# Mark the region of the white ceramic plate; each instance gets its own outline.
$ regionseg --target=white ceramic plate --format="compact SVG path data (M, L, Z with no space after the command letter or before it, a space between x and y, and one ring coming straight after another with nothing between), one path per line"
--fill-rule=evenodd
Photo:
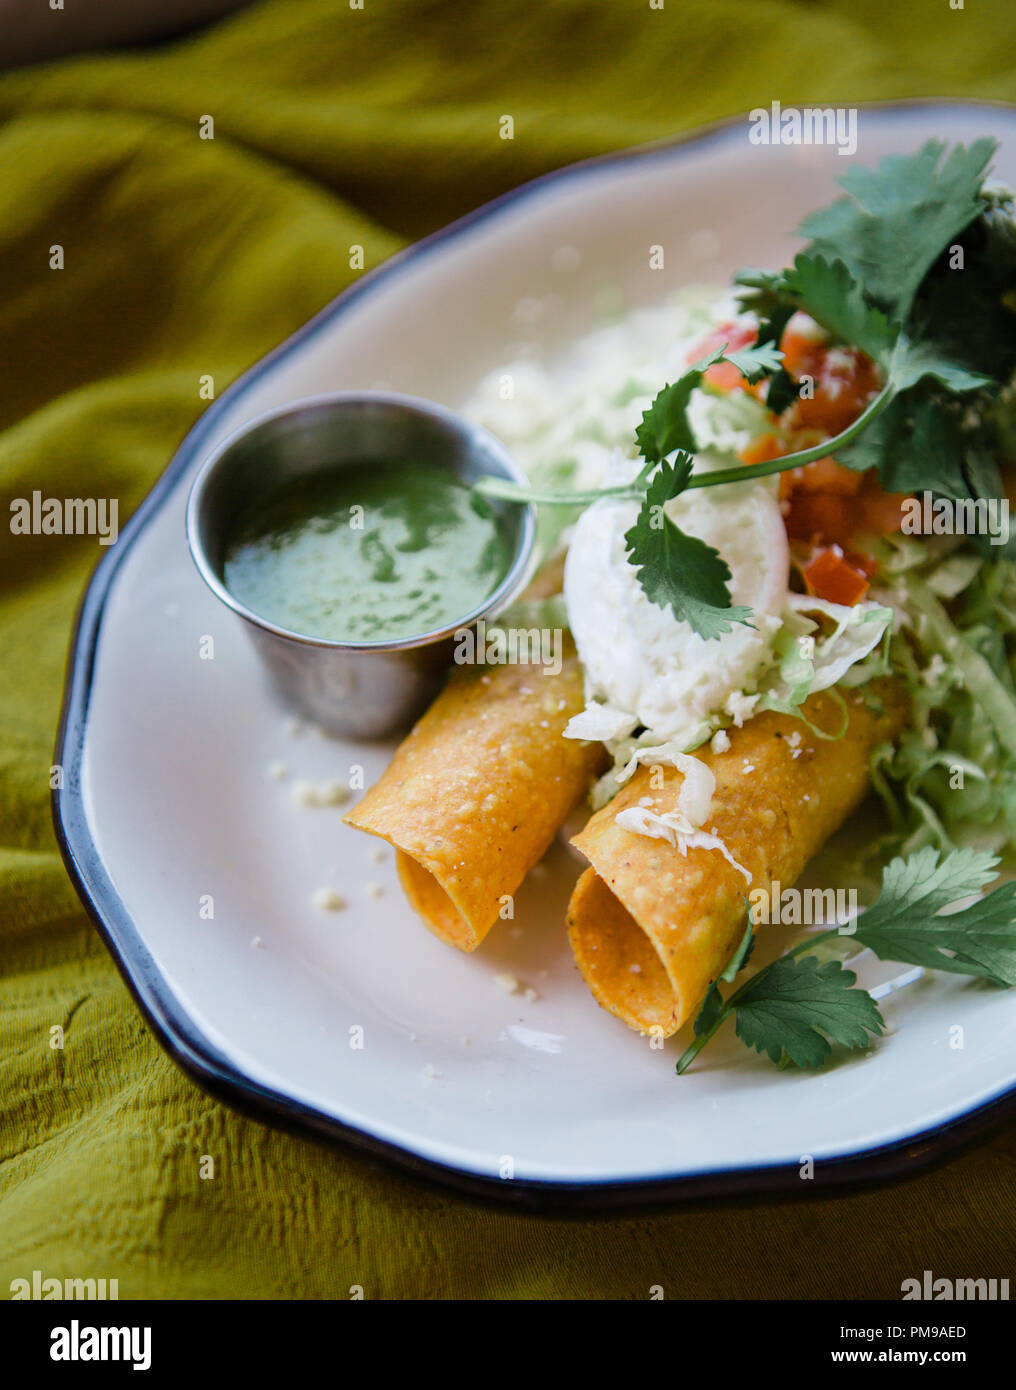
M828 148L751 147L741 120L683 141L583 164L529 184L397 257L332 304L207 411L95 575L85 599L71 665L58 756L68 773L54 812L69 870L159 1039L188 1071L215 1093L270 1120L339 1137L472 1189L519 1200L602 1201L784 1186L815 1190L797 1177L803 1155L815 1158L817 1183L894 1171L996 1119L1015 1091L1016 1013L1009 995L947 975L896 994L884 1007L894 1031L868 1051L815 1074L781 1073L731 1039L717 1040L683 1079L673 1069L685 1037L657 1050L597 1008L573 965L564 930L565 904L580 865L558 844L519 894L514 931L502 926L469 958L438 942L418 921L399 892L391 852L375 863L375 841L341 824L341 810L296 805L293 780L346 779L351 764L363 764L368 784L383 770L392 749L289 734L238 622L206 590L189 557L184 534L184 499L201 460L230 431L269 408L322 391L387 386L456 406L524 340L552 356L589 328L604 285L636 307L691 281L723 282L741 265L780 265L795 249L787 230L831 196L849 161ZM1002 142L996 170L1016 185L1016 113L1006 107L939 104L862 110L857 158L866 164L934 137L965 141L990 133ZM311 903L315 890L328 884L349 900L345 911L327 913ZM494 980L510 972L539 996L507 995ZM666 247L666 270L649 270L649 245ZM551 306L537 321L518 308L536 299ZM267 776L274 759L289 766L287 782ZM200 659L203 636L214 637L214 660ZM955 1024L965 1031L962 1051L949 1045ZM214 898L214 919L200 915L204 896Z

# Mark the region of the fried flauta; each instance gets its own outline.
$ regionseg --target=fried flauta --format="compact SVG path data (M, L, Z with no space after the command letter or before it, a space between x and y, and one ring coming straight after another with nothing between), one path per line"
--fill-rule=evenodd
M904 719L904 699L886 682L847 695L849 726L841 739L819 739L801 719L766 711L730 733L729 750L714 754L707 745L696 754L715 774L716 787L706 828L722 840L733 860L751 874L751 883L718 849L687 848L620 827L615 818L624 809L649 805L661 815L675 810L684 777L672 767L640 767L612 801L595 814L573 842L592 865L580 877L569 904L568 931L576 963L598 1002L633 1029L673 1034L692 1015L711 982L721 973L746 928L746 897L751 888L793 883L805 866L867 794L871 750L896 732ZM821 730L837 729L843 712L828 693L811 697L802 708L809 721Z
M510 664L460 668L400 747L380 780L345 818L348 823L383 838L396 847L399 876L411 904L437 936L465 951L473 951L498 919L534 864L542 857L566 817L587 791L591 778L603 766L603 747L562 737L567 721L584 707L582 673L573 649L567 643L559 672L538 664Z

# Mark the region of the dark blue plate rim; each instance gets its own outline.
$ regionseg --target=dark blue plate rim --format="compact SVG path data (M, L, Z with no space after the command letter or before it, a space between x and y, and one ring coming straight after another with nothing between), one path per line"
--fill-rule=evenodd
M106 599L121 561L198 456L221 413L281 359L311 339L354 302L437 247L555 182L588 176L617 165L665 158L744 137L745 118L741 115L659 143L594 157L546 174L508 192L396 254L332 301L295 333L248 370L199 418L158 480L93 571L80 604L72 640L54 758L64 775L51 797L55 832L68 874L133 997L160 1044L186 1074L216 1098L247 1115L301 1135L343 1145L469 1196L553 1213L610 1211L709 1198L778 1194L813 1195L819 1189L900 1177L927 1163L943 1159L1016 1113L1016 1085L932 1129L902 1136L886 1144L820 1159L810 1182L801 1181L798 1162L677 1174L656 1179L582 1180L501 1179L438 1162L351 1125L249 1077L196 1027L163 978L106 870L88 823L81 787L81 767L97 645ZM1016 108L1002 102L947 100L870 103L861 109L880 118L981 109L1016 123Z

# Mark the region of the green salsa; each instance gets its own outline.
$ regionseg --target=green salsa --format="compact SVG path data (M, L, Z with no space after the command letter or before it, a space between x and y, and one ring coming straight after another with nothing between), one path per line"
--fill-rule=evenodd
M491 508L452 473L438 466L396 462L338 468L285 484L240 514L226 546L224 581L228 590L254 613L282 627L310 637L361 643L407 638L450 625L480 605L505 577L512 559L512 545Z

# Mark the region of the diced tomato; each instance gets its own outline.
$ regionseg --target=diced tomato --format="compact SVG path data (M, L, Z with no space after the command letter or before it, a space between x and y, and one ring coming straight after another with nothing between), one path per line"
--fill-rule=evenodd
M755 343L758 331L752 326L730 321L711 331L686 358L689 365L698 361L725 345L733 351ZM704 380L718 391L728 392L748 383L739 370L732 363L720 362L707 369Z
M856 418L881 387L879 370L867 355L853 347L831 346L827 336L816 330L806 331L792 319L785 330L780 344L786 369L798 378L805 376L811 379L811 393L798 399L783 416L792 430L817 429L831 436L838 433ZM688 355L687 362L691 364L726 344L733 351L756 342L757 330L744 322L728 321L706 335ZM760 397L764 394L764 383L750 385L733 364L721 362L707 369L704 380L715 389L726 392L741 387Z
M787 492L783 494L785 519L788 535L793 539L818 544L835 544L848 549L856 536L884 536L900 529L904 494L888 494L882 489L874 472L853 475L861 481L861 487L853 493L832 488L821 491L800 484L797 475L809 473L817 465L810 465L781 476L781 483L788 478Z
M830 336L804 314L795 314L789 321L781 338L780 347L784 354L784 367L795 376L811 372L819 357L827 348Z
M812 395L802 394L785 415L791 429L821 429L831 436L839 433L852 423L882 387L879 369L866 354L852 347L817 345L812 351L801 357L794 370L796 376L808 375L813 381Z
M833 437L852 423L882 387L879 369L865 353L853 347L831 345L828 335L801 313L789 321L781 340L785 368L795 376L811 378L811 393L795 401L781 416L779 431L760 435L739 455L745 464L762 464ZM875 563L852 553L844 557L855 535L884 535L899 529L904 497L884 493L873 471L866 474L842 467L831 455L780 475L780 496L789 538L815 546L835 547L832 553L865 586ZM734 351L755 342L758 331L744 322L730 321L709 332L687 356L691 364L726 344ZM732 364L720 362L707 370L706 381L717 390L728 391L741 387L761 397L765 385L750 386ZM855 586L826 560L818 575L829 574L838 592L850 593ZM834 601L858 602L857 598Z
M828 543L849 544L857 518L857 510L852 499L841 495L807 491L799 488L794 490L785 506L785 522L788 535L791 539L815 543Z
M792 475L795 479L795 486L810 492L822 492L848 496L854 496L862 490L866 474L840 466L833 457L827 456L803 467L799 470L793 470Z
M803 570L803 578L810 593L827 601L847 606L853 606L863 598L869 587L869 581L863 570L851 563L837 544L821 551Z

